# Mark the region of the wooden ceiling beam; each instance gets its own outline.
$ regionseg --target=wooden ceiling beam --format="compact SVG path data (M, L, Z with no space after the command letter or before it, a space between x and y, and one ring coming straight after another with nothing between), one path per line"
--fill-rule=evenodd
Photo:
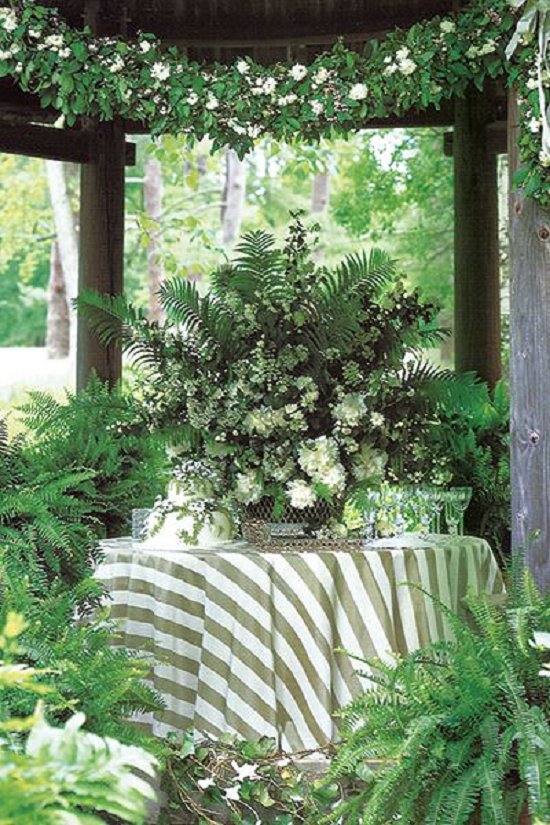
M508 150L507 139L507 121L501 120L489 124L487 127L487 148L490 154L506 154ZM449 157L452 157L454 152L454 132L449 132L444 134L443 141L444 154Z
M60 161L72 162L82 164L93 160L95 148L93 133L83 130L60 129L36 124L15 125L11 123L5 123L0 120L0 152ZM130 166L135 165L136 153L135 143L126 143L126 165Z

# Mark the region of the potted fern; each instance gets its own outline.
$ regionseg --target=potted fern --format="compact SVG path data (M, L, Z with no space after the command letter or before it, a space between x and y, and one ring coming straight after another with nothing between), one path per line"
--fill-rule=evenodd
M178 505L200 525L222 501L232 501L274 520L317 520L317 526L336 516L349 491L380 480L392 465L392 456L400 443L400 475L414 481L415 469L431 460L421 437L422 414L414 394L415 376L427 377L424 368L403 368L403 362L422 345L438 336L434 323L435 308L405 288L388 256L382 252L349 256L333 270L315 265L306 230L299 219L293 220L284 249L278 248L273 237L262 231L246 234L237 248L235 260L212 274L208 294L201 296L195 284L180 278L164 284L160 297L167 319L164 327L146 321L143 312L119 299L87 294L81 303L104 343L121 339L128 352L146 368L141 394L154 426L177 428ZM433 456L433 473L445 473L445 458ZM412 437L403 439L404 420L412 425Z

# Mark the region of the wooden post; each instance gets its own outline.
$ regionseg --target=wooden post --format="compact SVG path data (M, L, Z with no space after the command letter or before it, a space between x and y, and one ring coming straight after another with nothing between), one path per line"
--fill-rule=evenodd
M455 105L455 125L453 145L455 184L455 367L458 372L474 371L492 387L501 378L501 346L498 229L497 159L489 144L487 125L495 119L492 97L489 93L481 93L472 87L463 99L457 99Z
M125 162L125 137L122 123L116 120L109 123L89 123L88 127L92 141L92 159L82 166L80 200L79 292L90 290L113 295L122 294L123 288ZM77 351L77 390L84 388L93 372L113 386L121 379L121 353L119 347L102 345L83 317L79 313ZM96 34L111 35L124 30L124 4L117 4L116 14L113 14L113 4L104 0L86 0L85 21Z
M534 200L527 198L510 184L510 346L512 497L512 533L514 550L525 555L526 562L539 586L545 592L550 591L550 214L542 210ZM509 162L512 176L518 165L518 115L514 94L509 105Z

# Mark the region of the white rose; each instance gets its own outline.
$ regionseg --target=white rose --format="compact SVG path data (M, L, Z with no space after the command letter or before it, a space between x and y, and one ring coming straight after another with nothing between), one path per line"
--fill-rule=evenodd
M307 74L307 67L301 64L295 64L290 70L290 74L294 80L298 82L304 78Z
M302 480L293 480L287 485L287 489L290 500L291 506L297 509L304 509L313 506L317 499L316 495L312 487Z
M367 86L362 83L358 83L352 86L348 94L349 98L353 100L363 100L367 97L368 91Z

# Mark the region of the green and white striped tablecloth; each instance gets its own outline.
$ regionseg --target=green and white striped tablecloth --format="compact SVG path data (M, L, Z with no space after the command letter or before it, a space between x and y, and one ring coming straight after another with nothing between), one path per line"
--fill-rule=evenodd
M423 545L369 549L363 552L263 553L244 543L224 544L214 550L160 551L139 549L128 540L105 541L106 558L96 572L112 596L112 617L120 621L123 644L154 656L153 685L166 699L166 710L148 721L157 735L188 727L217 736L230 731L248 739L271 736L286 750L314 749L333 739L337 733L334 712L365 687L352 656L389 658L392 651L404 653L433 640L449 637L449 628L435 604L416 589L398 585L405 581L416 582L457 611L468 590L501 593L503 582L489 545L481 539L466 537L429 536Z

